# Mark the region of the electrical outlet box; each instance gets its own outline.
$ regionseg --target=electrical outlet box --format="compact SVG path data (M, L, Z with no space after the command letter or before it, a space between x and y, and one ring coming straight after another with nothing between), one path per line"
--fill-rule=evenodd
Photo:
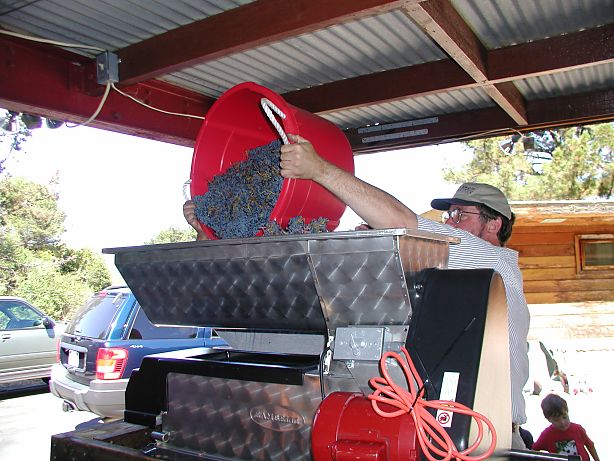
M109 82L119 82L119 68L118 70L119 62L118 55L107 51L96 56L97 82L102 85L106 85Z

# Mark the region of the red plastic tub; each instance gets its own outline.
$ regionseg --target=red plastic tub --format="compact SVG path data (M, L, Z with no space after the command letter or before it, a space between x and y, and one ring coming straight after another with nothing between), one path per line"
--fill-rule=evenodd
M309 140L322 157L348 172L354 173L353 154L349 143L342 131L330 122L318 116L288 104L280 95L258 84L246 82L229 89L210 108L196 140L191 169L191 196L202 195L208 190L208 184L216 175L224 173L231 164L245 159L249 149L268 144L280 136L261 108L261 98L267 98L287 116L284 120L277 118L286 133L297 134ZM346 206L332 194L311 180L284 179L279 198L269 218L285 228L292 217L302 215L307 223L322 216L329 219L327 227L330 232L336 228ZM212 230L201 223L202 228L209 238L217 238Z

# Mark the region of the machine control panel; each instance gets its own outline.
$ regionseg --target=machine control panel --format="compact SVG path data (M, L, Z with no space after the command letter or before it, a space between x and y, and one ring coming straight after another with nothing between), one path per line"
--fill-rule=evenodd
M382 354L384 339L385 328L381 327L340 327L336 329L333 360L356 360L375 361L379 360Z

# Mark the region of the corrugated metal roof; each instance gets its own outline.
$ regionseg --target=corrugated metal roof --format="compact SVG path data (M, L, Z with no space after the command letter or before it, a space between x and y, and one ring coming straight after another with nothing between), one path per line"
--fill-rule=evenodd
M608 63L604 64L564 72L554 73L547 75L520 80L515 83L522 95L528 100L542 99L570 94L576 94L591 91L595 91L614 87L614 63Z
M34 0L0 0L0 20L4 25L13 27L15 31L26 31L34 35L54 40L99 47L111 51L116 50L193 22L251 2L254 0L177 0L173 1L157 0ZM83 50L72 50L92 57L94 53Z
M436 60L444 58L445 54L403 13L396 11L334 26L312 33L306 34L208 62L165 77L166 81L217 97L223 91L243 81L254 81L280 93L286 92L339 80Z
M197 61L189 55L154 62L157 51L151 44L144 44L149 57L130 56L140 65L128 81L132 84L145 81L153 75L173 85L215 98L228 89L244 81L254 81L280 94L313 88L315 93L333 101L318 107L353 107L329 111L325 117L344 128L464 112L498 105L510 119L510 126L525 126L528 122L522 102L515 94L500 94L499 104L476 85L460 66L466 69L462 52L449 57L442 49L468 48L466 58L478 68L490 65L478 49L470 49L476 38L489 50L576 32L605 24L610 26L582 37L600 37L600 47L611 45L614 20L614 0L449 0L449 4L425 1L422 6L405 10L396 3L381 4L382 14L376 9L352 9L351 2L346 2L329 18L325 0L314 0L320 14L304 19L296 16L281 33L286 37L296 30L313 31L270 42L265 32L255 38L265 45L244 49L250 45L221 36L220 58L194 65L166 74L165 70ZM114 51L223 12L230 12L222 21L248 21L255 17L248 14L233 18L231 10L259 0L0 0L0 26L49 39L99 47ZM523 68L509 79L527 101L614 88L614 65L608 52L595 52L593 63L575 58L582 52L574 48L568 68L558 69L550 61L540 77L525 77ZM334 82L342 86L350 78L385 73L384 80L390 85L399 85L403 92L378 92L363 99L348 97L348 93L360 87L366 93L369 88L348 85L346 93L337 102L331 92L339 86L317 87ZM414 75L412 67L421 64L432 70L434 86L404 84L398 80L400 74L386 71L406 69L401 75ZM452 35L438 34L436 28L420 27L410 17L413 13L422 18L434 12L431 25L439 22L444 32L449 28ZM454 12L446 10L451 5L477 36L457 37L465 30ZM260 11L263 17L274 0L262 0L248 12ZM171 35L169 50L191 45L181 42L181 36ZM448 78L435 61L443 60L454 75ZM204 27L200 34L211 41L210 29ZM362 86L374 80L370 78L350 83ZM318 28L336 19L340 23L324 28ZM92 56L96 51L72 50ZM378 101L390 97L389 101L372 104L364 101ZM341 22L347 16L360 19ZM230 54L238 45L243 51ZM306 9L307 1L296 2Z
M450 0L455 8L466 21L487 49L492 49L560 35L614 22L614 0L455 0Z
M404 14L397 10L328 28L231 55L164 76L163 80L216 98L227 89L243 81L253 81L281 93L381 71L403 67L445 58L445 53ZM0 7L0 17L5 25L56 40L74 42L115 50L190 23L250 3L254 0L190 0L169 2L160 0L73 0L3 1ZM480 0L450 0L488 49L560 34L564 31L576 31L587 25L597 25L614 21L614 0ZM607 72L611 67L597 67L568 74L539 77L516 83L519 89L529 99L561 94L569 87L580 89L592 86L596 79L605 82L603 86L611 86ZM442 109L444 113L460 110L467 98L446 97L446 101L440 95L426 98L430 103L424 104L421 98L414 98L412 104L402 104L404 113L415 114L418 107ZM390 103L367 111L392 117L397 103ZM364 116L355 116L359 109L350 111L342 120L362 120ZM547 13L557 8L557 16Z
M449 114L466 110L480 109L494 106L493 102L481 88L460 90L419 97L410 98L397 101L371 105L367 107L350 109L338 112L331 112L322 116L344 129L364 125L379 123L388 123L400 120L408 120L435 115Z

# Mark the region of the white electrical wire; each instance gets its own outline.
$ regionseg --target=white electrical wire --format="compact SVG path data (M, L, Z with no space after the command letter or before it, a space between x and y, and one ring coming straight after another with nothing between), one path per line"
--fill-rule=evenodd
M67 123L66 126L72 128L89 124L92 121L98 116L108 98L109 93L111 88L122 95L147 108L166 114L203 120L206 118L201 116L166 111L149 105L126 93L120 90L110 81L106 84L105 92L102 99L98 107L92 116L91 116L84 122L71 125ZM0 33L32 41L46 43L64 47L68 47L88 49L94 50L102 52L108 52L105 49L93 46L68 43L35 37L0 29Z
M92 121L98 116L104 105L108 97L111 87L111 82L107 82L103 96L95 112L85 121L81 123L77 124L70 124L66 123L65 125L69 128L73 128L86 125Z
M506 134L507 131L511 131L516 133L522 136L523 134L519 131L514 128L504 128L489 130L470 135L447 139L445 143L452 142L456 142L464 140L469 139L469 140L476 139L485 135L500 133L502 135Z
M195 115L178 113L164 110L151 106L141 101L133 96L126 93L120 90L115 86L113 82L110 82L111 88L112 88L119 93L124 96L143 106L156 111L166 114L198 119L203 120L206 118L204 117Z
M103 52L108 51L104 49L99 47L85 45L69 43L35 37L30 36L10 31L4 30L0 30L0 33L32 41L50 44L65 47L88 49Z

